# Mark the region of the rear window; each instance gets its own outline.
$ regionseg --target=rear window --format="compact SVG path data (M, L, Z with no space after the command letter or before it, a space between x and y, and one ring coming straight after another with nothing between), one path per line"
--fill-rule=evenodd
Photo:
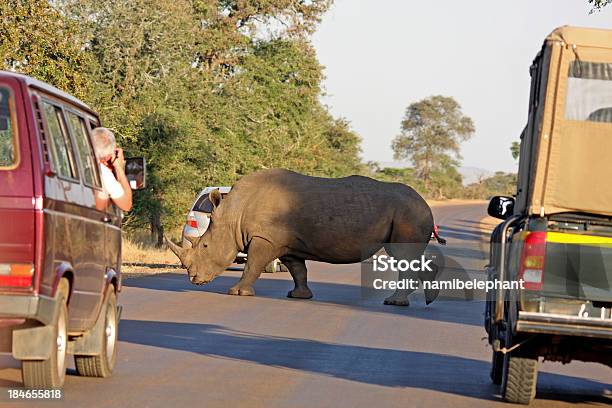
M570 64L568 79L566 107L566 119L571 120L612 123L612 63L599 63L584 61L574 61Z
M210 195L206 194L199 198L193 208L193 211L203 212L208 213L212 213L213 209L212 204L209 199L209 196ZM227 194L225 193L220 194L224 199Z
M5 168L11 168L15 166L18 160L17 153L17 148L15 122L14 100L10 90L5 87L0 87L0 169Z

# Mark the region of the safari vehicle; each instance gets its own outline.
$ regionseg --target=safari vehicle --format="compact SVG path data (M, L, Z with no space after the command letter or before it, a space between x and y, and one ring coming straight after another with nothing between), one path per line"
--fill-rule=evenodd
M106 209L95 199L101 190L98 162L95 157L90 138L90 131L100 124L98 115L80 100L47 84L23 75L0 70L0 352L9 353L21 362L23 383L27 387L41 389L61 387L65 378L67 353L74 354L76 369L80 375L103 377L111 375L115 363L117 334L120 309L117 305L117 295L121 288L121 213L112 205ZM130 160L126 167L144 171L144 158ZM136 174L135 178L128 174L132 187L143 187L143 174Z
M488 208L489 215L505 220L492 233L488 279L525 282L523 289L498 291L491 294L485 312L485 325L493 351L491 377L494 383L501 384L502 397L508 402L529 404L536 395L538 359L568 363L573 360L598 362L612 367L612 187L610 180L612 172L612 30L603 30L563 27L551 32L531 68L532 79L528 123L521 136L520 159L516 197L493 197Z

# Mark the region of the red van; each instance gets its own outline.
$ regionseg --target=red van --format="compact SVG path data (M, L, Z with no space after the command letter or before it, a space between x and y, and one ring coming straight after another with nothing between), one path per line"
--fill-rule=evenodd
M67 354L74 354L77 371L82 376L108 377L114 368L120 309L117 305L117 295L121 288L121 212L113 206L105 210L96 209L96 193L101 190L98 162L95 157L90 137L91 130L100 125L98 115L80 100L43 82L16 73L0 71L0 352L9 352L22 363L23 384L30 388L55 388L64 385Z

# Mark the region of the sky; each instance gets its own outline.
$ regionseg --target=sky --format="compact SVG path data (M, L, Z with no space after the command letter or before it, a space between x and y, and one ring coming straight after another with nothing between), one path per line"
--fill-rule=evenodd
M365 161L392 162L391 140L400 132L400 122L408 105L432 95L452 96L461 104L463 112L474 120L476 131L473 137L462 145L462 165L492 171L516 171L518 167L509 150L513 141L517 141L526 122L530 81L529 67L547 35L556 27L566 25L612 28L612 5L602 12L591 14L587 0L463 0L416 1L412 0L336 0L312 38L319 60L325 67L325 94L323 101L335 116L345 117L362 139L362 156Z

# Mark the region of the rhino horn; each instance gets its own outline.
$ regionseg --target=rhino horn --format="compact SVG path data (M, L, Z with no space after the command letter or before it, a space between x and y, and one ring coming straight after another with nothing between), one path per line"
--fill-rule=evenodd
M187 253L188 250L177 245L172 242L171 240L164 236L164 239L167 245L178 258L183 262L186 257Z

